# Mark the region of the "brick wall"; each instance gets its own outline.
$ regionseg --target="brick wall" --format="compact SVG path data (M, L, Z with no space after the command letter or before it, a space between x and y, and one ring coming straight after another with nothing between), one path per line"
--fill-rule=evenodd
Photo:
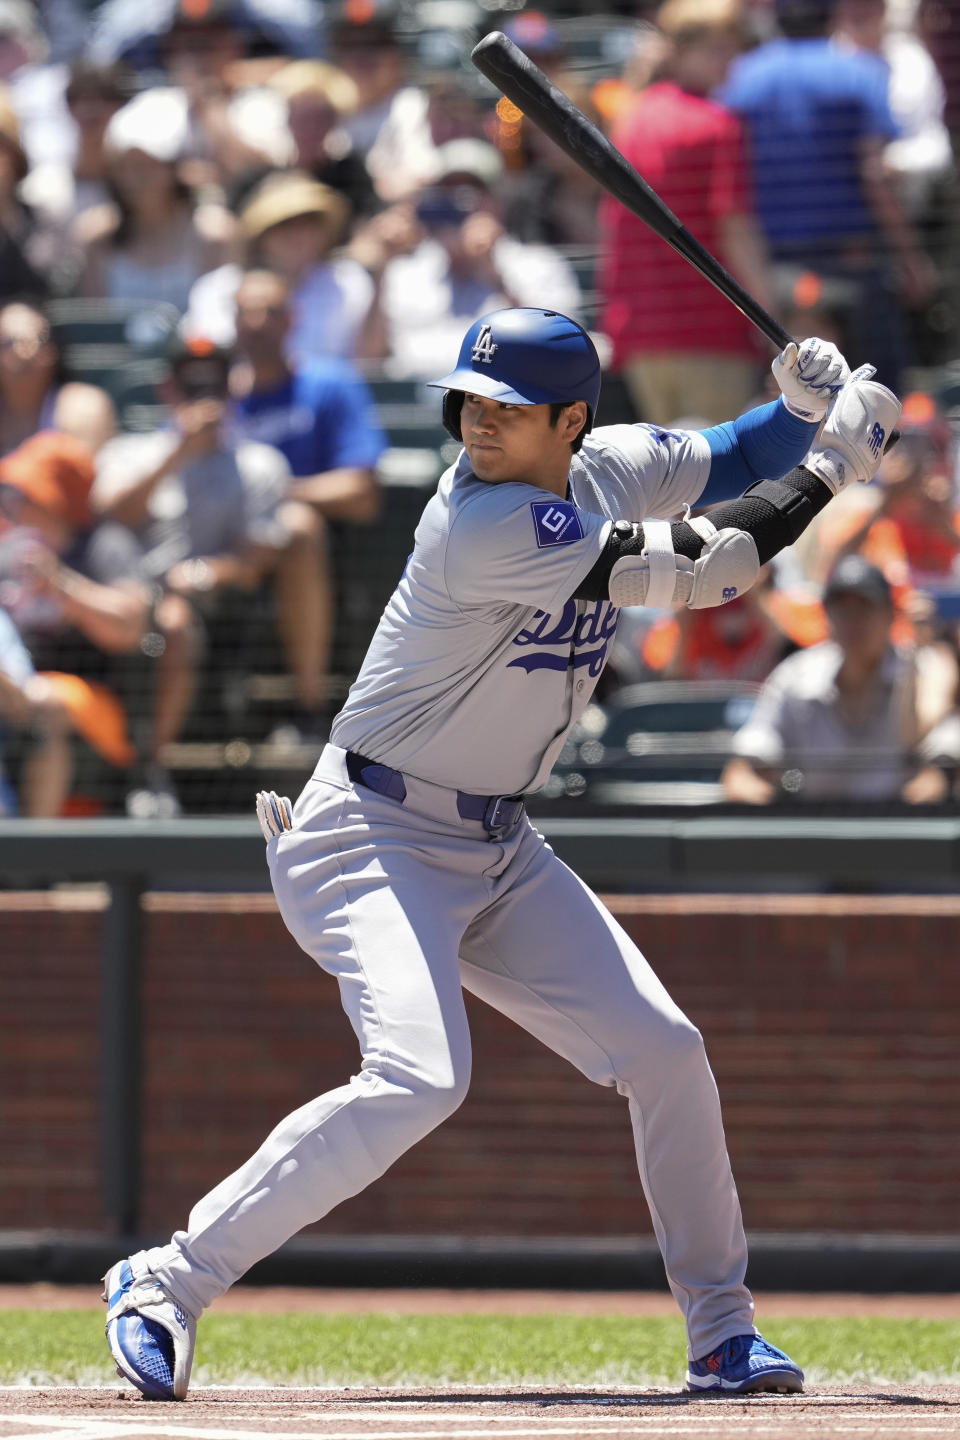
M721 1092L732 1158L749 1230L942 1233L955 1231L960 1207L960 973L955 956L960 897L615 897L609 902L677 999L704 1032ZM357 1045L339 1006L337 988L290 941L268 896L147 896L143 1039L145 1062L143 1229L160 1233L184 1222L191 1202L241 1161L286 1112L352 1074L358 1063ZM317 1226L319 1233L615 1236L649 1232L623 1099L590 1083L494 1012L468 1000L475 1050L474 1083L464 1107L377 1183ZM95 893L0 894L4 940L0 953L0 1147L0 1229L105 1229L97 1169L99 950L103 898Z

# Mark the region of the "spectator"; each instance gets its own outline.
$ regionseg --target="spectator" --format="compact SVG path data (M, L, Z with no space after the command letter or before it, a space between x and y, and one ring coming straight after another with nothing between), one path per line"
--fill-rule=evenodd
M96 451L113 435L117 424L114 407L109 395L99 387L81 381L66 381L62 379L60 356L44 309L28 300L13 300L0 307L0 454L8 453L38 431L52 429L62 431Z
M328 673L335 605L332 558L338 532L343 523L368 523L380 509L375 467L386 441L375 419L372 398L359 377L340 360L317 361L305 367L291 368L286 358L286 340L293 320L287 286L281 277L263 270L246 273L237 295L237 349L240 356L232 374L232 429L240 439L272 444L286 457L293 477L286 496L311 508L317 517L322 563L317 573L313 603L317 608L304 642L314 647L321 675Z
M568 314L579 312L581 297L576 277L568 261L548 246L523 244L504 230L498 191L503 165L496 148L485 142L461 138L438 149L433 184L422 189L415 202L401 202L378 215L357 233L349 249L377 279L378 297L365 337L364 358L385 360L394 374L428 377L454 362L464 325L484 312L504 306L548 305Z
M83 283L84 293L111 299L168 302L185 312L192 286L199 276L222 264L231 235L231 223L226 211L215 205L199 205L178 175L178 165L188 139L188 120L185 96L173 89L156 89L140 93L112 117L106 132L110 182L116 203L101 219L100 234L90 243Z
M358 107L357 86L346 73L322 61L294 61L280 69L269 82L270 89L283 103L292 149L290 158L293 166L342 195L348 203L352 217L368 217L380 208L369 173L346 128L346 122Z
M62 53L54 58L63 30L71 28L69 18L52 43L45 30L40 7L31 0L6 0L0 11L0 83L19 122L19 137L31 166L62 156L69 139L69 116L63 102L63 92L68 68L62 63Z
M429 116L430 98L423 88L409 83L406 60L393 19L358 5L354 12L347 4L341 17L331 26L330 39L332 60L354 81L358 96L358 106L346 120L346 129L357 152L364 157L378 196L383 202L392 203L410 196L430 177L434 167L435 146Z
M222 619L238 627L237 592L255 592L270 577L276 599L276 624L297 685L298 703L293 716L304 738L320 734L325 696L323 617L328 613L318 516L311 507L285 499L291 473L283 456L274 448L250 442L234 443L225 432L230 357L210 344L194 340L176 346L166 395L171 407L171 423L157 432L117 437L101 453L94 500L100 514L130 528L144 544L146 572L164 591L156 613L169 650L171 635L176 639L176 665L170 660L157 710L157 751L178 736L188 714L196 676L196 633L198 622Z
M103 756L117 766L127 766L134 758L116 695L135 705L134 687L141 674L136 663L150 614L150 592L141 572L139 547L120 526L96 526L89 501L96 468L89 448L68 435L43 430L0 461L0 482L5 510L14 523L2 538L2 602L13 620L40 675L25 686L24 695L34 716L41 715L48 742L29 758L25 786L25 805L29 813L60 814L71 784L71 755L65 739L69 718ZM84 724L83 715L105 724Z
M837 0L832 17L833 41L856 52L860 51L880 57L889 70L888 101L900 133L885 149L884 161L896 180L905 213L917 224L927 216L935 186L951 174L953 159L949 133L944 122L946 98L943 82L931 55L916 33L889 25L886 0Z
M914 12L914 24L918 37L930 52L944 85L946 104L944 119L951 136L960 135L960 24L952 0L918 0Z
M597 242L597 213L602 190L597 181L524 116L522 111L504 96L496 103L496 141L505 162L504 213L506 226L510 233L526 242L565 246L594 246ZM504 31L594 123L601 123L588 85L566 66L566 51L556 28L542 11L524 11L504 24Z
M339 193L298 172L269 174L247 198L240 216L249 265L262 265L282 275L290 288L294 320L287 342L289 359L298 366L334 356L349 358L355 356L374 296L374 282L361 265L348 255L334 253L348 219L347 203ZM188 333L214 338L220 346L229 347L235 338L236 293L244 270L232 262L203 277L191 292L187 321Z
M37 676L31 658L10 616L0 607L0 741L6 741L5 729L12 728L30 731L32 745L19 771L19 800L8 773L0 761L0 816L9 816L19 812L30 818L48 818L61 813L68 792L72 767L70 752L69 720L64 708L47 681ZM3 586L3 543L0 539L0 590Z
M722 261L766 308L772 308L765 252L752 212L742 129L739 120L708 97L721 82L743 39L740 0L668 0L657 13L658 24L669 45L655 81L637 97L613 132L613 142L704 245ZM600 281L603 304L601 327L614 341L613 365L623 371L639 414L650 423L668 424L673 416L694 411L711 424L742 412L755 392L760 360L752 327L708 281L692 273L688 263L623 207L607 198L601 207L603 246Z
M787 657L771 674L746 725L733 737L734 756L725 767L723 782L728 800L761 805L786 796L803 800L940 802L947 792L943 769L924 761L922 741L946 712L947 704L931 705L930 690L943 694L939 655L930 669L926 649L900 650L890 643L894 612L891 590L882 572L859 556L849 556L838 562L823 595L832 638Z
M247 272L237 293L237 349L239 358L232 375L232 422L238 437L275 446L286 458L293 477L287 496L310 505L326 520L366 523L374 519L380 506L375 466L387 443L375 416L372 397L358 375L341 360L329 360L292 368L286 356L286 340L293 321L288 288L281 276L265 270Z
M129 99L134 89L134 74L123 65L95 66L78 60L71 68L65 94L66 104L73 126L71 153L32 167L21 188L21 194L28 203L56 223L69 228L75 241L82 244L86 242L86 231L74 223L88 212L111 202L105 134L110 121Z
M609 134L625 117L635 102L638 94L653 80L669 48L669 42L646 15L638 16L638 23L633 30L631 46L622 63L619 73L604 77L595 83L591 92L593 106L600 116L603 130ZM650 10L655 12L656 6L650 5Z
M182 20L187 28L206 24L208 33L222 18L246 37L248 44L264 43L283 55L311 57L319 53L323 31L323 13L316 0L285 0L282 6L271 0L191 0L152 0L148 6L141 0L107 0L95 9L87 55L99 64L124 59L136 69L152 76L161 71L170 57L168 36ZM200 40L199 28L191 32Z
M21 143L19 123L8 92L0 85L0 301L19 294L40 298L65 287L66 283L55 232L30 210L19 196L19 187L28 172L28 161Z
M163 74L186 103L188 128L181 173L191 187L213 193L249 168L274 159L278 135L274 117L256 100L264 98L259 80L274 67L283 63L280 57L253 59L250 52L265 40L261 28L238 13L238 7L222 0L180 0L160 43Z
M850 53L832 45L826 34L832 0L776 0L782 34L738 59L720 95L745 122L752 159L754 189L759 216L774 262L850 282L853 292L846 352L853 366L868 360L877 365L880 379L897 390L908 355L902 307L924 303L934 281L930 264L906 219L884 165L884 150L899 135L887 98L889 74L877 56Z

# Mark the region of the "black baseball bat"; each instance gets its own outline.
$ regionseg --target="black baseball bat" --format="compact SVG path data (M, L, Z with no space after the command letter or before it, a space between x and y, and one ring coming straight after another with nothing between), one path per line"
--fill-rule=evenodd
M497 30L486 35L472 51L472 62L494 85L582 168L677 251L724 295L780 350L794 339L782 325L760 305L696 238L616 148L507 36Z

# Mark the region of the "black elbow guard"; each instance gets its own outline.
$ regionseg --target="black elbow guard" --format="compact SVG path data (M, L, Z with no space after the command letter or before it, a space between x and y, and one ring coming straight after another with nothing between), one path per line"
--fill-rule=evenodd
M832 498L832 492L814 475L800 466L781 480L762 480L755 483L738 499L723 503L710 512L710 519L717 527L734 526L751 534L755 541L761 565L765 564L777 553L795 542L814 518Z

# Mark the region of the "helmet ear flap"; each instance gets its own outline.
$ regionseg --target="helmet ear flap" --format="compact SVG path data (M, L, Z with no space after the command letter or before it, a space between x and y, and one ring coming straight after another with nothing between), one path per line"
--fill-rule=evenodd
M444 427L454 440L462 443L461 414L464 398L464 391L449 390L444 393L442 405L442 419Z

